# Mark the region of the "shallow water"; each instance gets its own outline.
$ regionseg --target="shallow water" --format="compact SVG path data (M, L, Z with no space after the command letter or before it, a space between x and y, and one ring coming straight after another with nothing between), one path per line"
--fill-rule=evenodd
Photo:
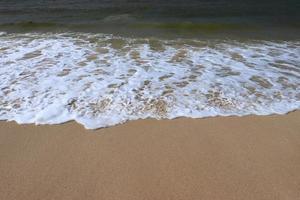
M88 128L98 128L122 123L128 120L151 118L199 117L258 114L263 115L277 113L281 114L300 108L300 3L296 0L247 0L243 1L233 0L115 0L111 1L101 0L0 0L0 120L14 120L20 123L52 124L75 120Z
M2 0L0 3L0 31L11 32L28 32L32 31L55 32L67 32L71 31L82 32L104 33L127 37L161 37L170 39L183 38L194 38L205 39L209 38L218 39L228 38L233 39L241 38L246 39L299 39L300 31L300 2L296 0L246 0L242 1L238 0L151 0L114 0L110 1L102 0L15 0Z
M20 123L52 124L75 120L88 128L98 128L114 125L130 120L149 118L174 118L182 116L195 118L200 117L237 115L239 116L251 114L264 115L276 113L282 114L300 108L300 41L296 40L291 41L212 39L171 39L123 37L105 34L65 32L67 33L1 33L0 41L0 120L14 120Z

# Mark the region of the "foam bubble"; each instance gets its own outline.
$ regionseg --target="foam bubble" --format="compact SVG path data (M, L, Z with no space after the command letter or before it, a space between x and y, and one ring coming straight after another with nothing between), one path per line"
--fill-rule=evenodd
M53 124L74 120L82 124L87 128L98 128L118 124L130 120L149 118L166 118L170 119L182 116L196 118L214 116L247 115L251 114L266 115L275 113L282 114L300 108L300 41L283 42L273 41L246 41L242 42L229 40L222 41L218 40L161 40L153 38L137 39L117 37L110 35L97 34L67 33L60 34L48 33L40 34L28 33L26 34L5 34L0 36L0 120L14 120L20 123Z

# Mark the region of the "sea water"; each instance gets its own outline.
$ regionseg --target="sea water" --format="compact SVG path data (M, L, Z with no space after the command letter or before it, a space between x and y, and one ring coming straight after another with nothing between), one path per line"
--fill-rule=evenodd
M282 114L300 108L300 42L279 42L250 40L246 41L222 40L194 40L190 39L162 40L154 38L134 39L102 34L72 33L42 33L36 34L13 33L7 34L1 33L0 41L0 120L14 120L21 123L54 124L74 120L82 124L87 128L98 128L117 124L130 120L149 118L166 118L170 119L183 116L197 118L201 117L258 114L263 115L276 113Z
M13 120L19 123L56 124L74 120L90 129L110 126L133 120L149 118L162 119L171 119L180 117L203 118L201 117L283 114L300 108L300 48L298 3L294 1L274 1L272 5L265 1L255 4L225 0L212 2L207 0L184 2L179 0L158 2L142 1L98 1L94 0L76 1L14 1L0 1L0 98L0 120Z

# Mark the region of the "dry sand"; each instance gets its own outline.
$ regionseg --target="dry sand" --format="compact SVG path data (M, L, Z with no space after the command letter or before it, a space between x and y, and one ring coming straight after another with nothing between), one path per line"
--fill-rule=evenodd
M219 199L223 200L232 199L244 200L251 199L256 200L271 199L296 200L300 199L300 110L283 116L271 116L223 117L203 119L182 119L157 121L153 120L147 120L135 121L109 128L93 131L89 131L74 122L50 126L18 125L12 122L0 122L0 200L87 200L91 199L104 200L173 200L206 199L210 200Z

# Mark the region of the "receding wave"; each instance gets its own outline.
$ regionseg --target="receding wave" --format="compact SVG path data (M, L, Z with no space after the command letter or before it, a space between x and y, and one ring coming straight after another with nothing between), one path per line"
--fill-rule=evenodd
M154 38L146 38L134 39L101 34L67 33L16 33L12 34L0 33L0 120L14 120L20 123L53 124L74 120L82 124L87 128L97 128L110 126L130 120L149 118L161 119L165 118L170 119L183 116L196 118L218 116L225 116L236 115L240 116L252 114L265 115L276 113L281 114L300 108L300 41L262 41L206 40L178 39L174 40L162 40Z

